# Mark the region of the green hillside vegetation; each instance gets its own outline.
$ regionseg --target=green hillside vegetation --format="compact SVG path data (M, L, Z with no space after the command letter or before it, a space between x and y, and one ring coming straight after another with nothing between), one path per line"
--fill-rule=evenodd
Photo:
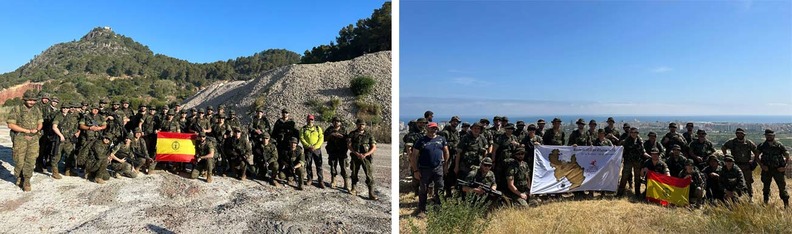
M385 2L381 8L375 10L369 18L358 20L357 24L350 24L339 31L339 35L336 40L328 45L321 45L305 51L304 55L301 59L302 63L317 63L348 60L357 57L366 53L371 53L380 51L391 50L391 2Z

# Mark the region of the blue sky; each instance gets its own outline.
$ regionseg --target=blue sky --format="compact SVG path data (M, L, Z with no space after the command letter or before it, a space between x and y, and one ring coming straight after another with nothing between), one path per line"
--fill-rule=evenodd
M437 1L402 1L400 11L400 114L418 116L428 109L444 115L500 113L514 115L572 114L671 115L792 115L792 1L566 1L560 2L538 1L529 2ZM485 99L474 104L474 99ZM487 105L486 111L478 105Z
M154 52L194 62L210 62L251 55L270 48L284 48L301 54L312 47L333 41L342 27L370 16L374 9L380 8L385 1L171 1L1 1L0 6L0 28L3 32L0 41L0 73L13 71L54 44L79 39L94 27L109 26L117 33L130 37L150 48Z

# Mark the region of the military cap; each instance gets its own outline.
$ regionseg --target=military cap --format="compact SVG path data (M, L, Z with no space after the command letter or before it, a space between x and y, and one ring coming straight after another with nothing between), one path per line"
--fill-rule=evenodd
M218 105L218 110L224 109L227 107L223 104L219 104L221 105Z
M480 123L475 123L470 127L472 128L476 128L476 127L484 129L483 128L484 125L483 124L479 122Z
M508 124L503 128L506 129L514 130L515 128L514 124L508 123L510 124Z
M463 124L462 122L462 127L465 128L465 127L469 127L472 125L468 122L464 122Z
M67 102L63 104L62 104L60 108L61 109L65 109L63 108L69 109L67 108L72 108L72 103L68 102Z
M537 128L536 125L532 124L529 124L526 129L530 131L534 131L538 129Z
M291 143L298 143L299 142L297 138L296 137L292 137L290 140Z
M767 135L775 135L774 131L770 129L766 129L764 134Z
M515 150L514 154L526 154L526 149L522 147L520 147L516 149Z
M586 124L584 119L581 118L577 120L576 123L578 125L584 125Z
M365 124L365 121L361 119L357 119L356 122L356 124Z
M545 123L545 120L543 119L539 119L537 122L537 124L541 124Z
M715 157L717 156L711 155L707 157L707 162L714 160L717 161L719 160Z
M202 131L201 130L198 134L199 137L206 137L206 132Z
M210 105L207 107L207 110L214 110L214 107Z
M427 128L439 128L438 124L434 122L430 122L429 124L428 122Z
M672 122L672 123L669 124L669 128L674 127L672 128L677 128L677 124Z
M45 92L42 92L41 95L41 99L50 99L50 94Z
M629 128L632 126L628 123L624 123L623 126L623 128Z
M685 163L685 166L691 166L695 165L695 162L691 159L687 159Z
M482 164L485 165L492 165L493 163L492 159L489 157L484 157L484 159L482 159Z
M331 121L334 122L341 122L341 119L340 118L336 116L337 117L333 117Z
M501 119L501 117L499 116L494 116L493 118L493 122L496 121L500 121Z
M161 108L164 110L169 110L170 109L169 105L165 105Z
M175 114L174 110L168 110L166 114L167 115L175 115Z
M148 106L149 111L150 110L156 110L156 105L152 105L154 104Z
M724 162L734 162L734 158L730 155L728 155L728 154L724 156Z
M90 104L88 102L84 101L83 100L80 104L82 105L80 106L87 106Z
M126 134L126 135L125 139L129 140L134 139L134 135L132 134Z
M509 121L508 117L504 116L502 116L501 118L501 122L502 121L508 122Z
M426 117L428 117L433 115L434 113L432 111L428 110L424 113L425 118Z
M121 105L121 102L117 100L115 101L113 101L112 105Z
M744 133L744 130L741 128L737 128L735 132L736 133Z
M692 127L695 125L691 122L687 122L686 125L686 127Z
M89 107L89 109L93 110L94 109L98 109L96 110L100 109L99 105L97 104L91 104Z
M187 112L183 109L179 111L180 116L182 114L187 114Z
M237 126L233 126L235 127L232 127L232 130L235 132L242 132L241 128Z
M706 131L701 129L698 129L696 134L698 135L700 134L707 135Z
M606 122L615 123L615 119L614 121L613 117L608 117Z
M180 103L176 103L175 106L181 107L181 104Z
M524 121L521 120L516 122L516 126L524 126L526 125Z
M284 109L281 110L281 113L289 113L289 111L288 110L284 108Z
M143 132L141 128L135 128L133 132L136 133L142 133Z
M450 122L456 121L457 122L461 122L460 117L458 116L452 116Z
M651 154L658 154L660 153L658 149L653 147L650 151Z
M236 115L236 114L235 110L230 110L229 113L231 115Z
M262 134L262 138L264 139L268 139L270 138L270 134L266 132L263 132Z
M562 122L559 118L555 118L551 121L554 123L559 122L559 123Z
M681 150L681 146L677 145L679 144L675 144L671 147L673 151L674 150Z
M257 109L256 107L256 112L264 112L264 108L262 107L258 107Z
M191 108L190 111L193 112L197 112L197 109L195 108Z
M201 109L198 109L198 113L205 113L205 110L203 108L199 108Z
M51 100L53 102L60 102L60 99L58 97L54 96L53 96Z
M599 133L605 133L605 130L601 128L596 131Z
M220 113L216 114L217 117L221 119L225 119L227 116L226 117L225 113Z
M112 135L110 134L103 134L102 137L102 139L106 139L110 140L112 139Z
M650 131L647 135L648 136L656 136L657 135L654 131Z
M416 122L421 123L428 123L428 120L427 119L422 117L423 118L418 118L416 121Z
M107 104L111 101L109 99L105 97L105 98L100 99L100 102L98 103L103 104Z
M592 119L589 121L589 125L593 124L596 125L597 124L596 120Z
M122 99L122 104L129 104L129 101L125 99L123 101Z
M483 118L479 120L479 124L480 123L487 125L491 122L487 119Z
M30 91L26 91L23 95L23 100L27 101L28 100L36 100L38 99L36 94L34 92Z

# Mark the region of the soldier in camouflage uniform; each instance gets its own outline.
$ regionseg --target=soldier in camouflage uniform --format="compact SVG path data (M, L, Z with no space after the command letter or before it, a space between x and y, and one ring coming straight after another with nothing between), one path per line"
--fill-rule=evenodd
M253 145L258 145L262 144L261 140L263 139L263 134L267 132L268 136L271 132L271 127L270 123L264 114L264 108L260 107L256 109L256 115L252 118L250 123L248 126L248 132L250 139L251 137Z
M684 171L685 164L688 160L681 152L681 147L678 145L673 145L672 148L671 154L665 161L670 171L670 175L675 177L679 175L681 171Z
M465 177L464 181L471 182L477 182L488 186L493 190L497 189L496 180L495 176L491 169L493 165L491 158L487 157L482 160L480 166L472 166L470 171ZM471 193L471 192L480 197L489 198L484 190L480 188L472 188L464 185L461 189L466 195Z
M619 137L619 141L625 140L625 139L629 137L629 133L631 128L632 128L630 124L628 123L624 123L623 126L624 133Z
M734 157L735 163L743 173L747 192L748 190L749 198L751 201L753 197L753 192L752 183L754 183L752 169L755 169L756 165L752 153L756 151L757 145L752 141L745 138L745 134L743 129L737 128L735 133L736 137L725 142L721 149L723 154L726 155L728 149L733 157Z
M195 159L193 162L193 169L190 176L191 179L197 179L201 175L205 174L207 183L212 183L212 173L214 165L214 154L216 151L215 146L211 142L207 141L207 136L205 132L199 132L197 141L195 145L195 153L196 151Z
M409 127L408 132L403 138L403 142L406 143L414 143L423 136L425 135L425 126L427 122L425 118L420 118L415 121L410 121L413 123L412 125L408 124Z
M281 110L281 117L274 123L273 130L271 135L275 139L278 146L279 151L286 151L291 150L290 141L291 138L295 138L299 139L299 132L296 128L296 124L289 116L289 111L285 108Z
M570 146L587 146L591 145L591 143L586 135L585 125L585 121L581 118L576 121L577 129L570 134L569 140L567 144Z
M99 107L95 104L90 107L90 113L87 113L79 122L79 128L82 132L80 134L81 138L78 146L79 151L76 160L76 166L87 169L87 161L90 155L91 149L96 141L101 141L102 132L107 126L103 118L99 113Z
M135 159L129 160L133 165L135 171L143 172L144 168L146 173L149 174L154 173L154 169L156 166L156 162L152 159L148 153L147 147L147 143L143 137L143 132L141 128L137 128L133 130L133 138L130 143L130 147Z
M613 143L617 145L620 145L621 140L619 138L620 134L621 135L619 130L615 127L615 121L612 117L608 117L607 122L606 120L607 125L604 129L606 134L606 138L607 138Z
M657 135L654 131L650 131L647 136L648 136L648 140L644 141L644 149L649 149L656 148L660 151L660 155L663 160L667 159L669 155L665 153L666 151L665 147L658 141L657 140ZM673 176L677 175L674 173L672 173L672 177Z
M534 156L535 146L541 145L543 141L541 137L534 132L538 129L534 124L530 124L527 128L527 134L525 138L520 142L521 147L526 148L526 157L525 161L532 166L534 163Z
M347 132L341 122L341 118L335 117L332 120L332 126L329 126L324 132L324 139L327 143L325 148L328 153L328 163L330 167L331 178L330 179L332 189L336 186L335 180L335 176L339 174L339 167L340 169L340 174L343 181L344 187L345 190L349 190L348 183L348 176L347 169L349 168L350 160L347 154L346 139Z
M95 140L91 146L85 165L86 179L91 180L99 184L103 184L105 180L109 180L109 175L107 171L111 139L111 135L103 135L100 140Z
M116 179L120 175L122 175L131 178L137 178L137 173L132 165L127 161L132 161L134 158L134 154L131 146L131 142L135 137L132 135L127 135L123 143L114 146L110 152L110 158L112 159L109 167L113 170L113 174Z
M705 186L705 182L701 174L698 169L695 165L695 162L691 159L687 159L685 165L685 169L676 177L683 178L691 177L691 183L689 189L689 202L692 206L697 207L703 202Z
M41 102L38 103L42 112L43 124L42 132L43 134L39 141L40 145L39 157L38 157L34 171L43 173L43 171L48 165L52 163L51 160L56 152L55 151L60 143L59 139L52 130L52 121L54 116L58 114L60 108L58 107L59 101L58 97L53 96L50 98L43 96ZM59 162L55 162L56 166Z
M688 142L684 139L683 135L677 132L677 123L669 123L669 132L662 138L661 143L666 149L666 155L670 155L671 146L675 144L681 146L687 146ZM698 164L704 164L703 158L691 158Z
M700 129L697 132L698 138L695 142L690 142L688 146L689 150L689 158L694 159L694 161L699 161L715 153L715 150L712 142L705 138L707 134L704 130ZM700 168L703 168L704 165L699 165Z
M129 118L130 118L136 114L134 110L130 107L130 104L128 100L123 100L122 102L122 106L121 111L124 112L124 115Z
M157 111L155 105L149 106L148 114L144 116L141 122L145 140L146 140L147 144L148 154L151 155L156 155L156 133L158 132L157 123Z
M351 184L352 182L350 193L356 196L356 190L355 188L358 181L358 173L362 166L362 168L366 176L365 183L367 184L369 192L369 198L373 200L379 199L374 194L374 182L373 173L371 165L372 161L372 157L377 148L375 139L371 134L365 131L366 124L361 118L356 121L357 128L348 134L349 135L347 146L350 152L352 172L351 179Z
M718 159L713 155L706 158L707 165L701 172L705 175L706 181L706 186L705 188L707 200L711 202L719 201L723 200L724 192L723 188L720 186L720 182L719 178L722 167Z
M254 154L254 159L257 170L258 178L263 179L267 178L273 186L280 186L276 179L278 172L279 167L278 162L277 146L270 140L270 135L266 132L261 133L263 134L258 135L263 139L259 141L262 143L257 145L253 148ZM269 170L272 174L267 174Z
M177 121L179 125L180 132L184 133L188 133L190 132L189 127L189 119L187 118L187 114L184 110L180 110L178 114L179 114L179 118L175 121Z
M512 158L512 154L520 145L515 136L513 136L513 132L515 128L511 123L504 127L505 132L496 139L495 145L494 170L497 182L499 181L498 187L502 189L503 191L507 191L508 187L506 184L507 180L505 178L507 175L508 165L509 164L505 163L506 159Z
M120 108L121 103L115 100L112 104L111 109L105 111L104 116L107 123L107 129L103 130L105 134L109 134L111 138L111 142L116 143L122 142L125 137L126 133L124 124L125 124L127 118L123 112Z
M636 198L640 196L641 172L642 164L649 156L643 147L643 145L636 128L631 128L629 131L629 136L625 139L621 141L620 145L624 147L624 156L623 165L620 182L618 188L616 196L623 196L626 185L628 180L632 180L634 184L634 193Z
M592 141L592 145L595 146L613 146L613 144L610 140L606 138L606 133L604 129L598 129L597 132L597 138Z
M481 163L482 158L484 158L491 142L490 142L482 135L483 127L482 123L476 123L471 127L471 131L467 134L463 136L457 146L457 156L455 157L454 168L454 172L459 175L468 175L472 170L471 168Z
M175 119L175 114L174 110L168 110L166 118L164 119L160 125L160 126L159 130L163 132L174 132L179 133L181 132L181 128L179 124L178 120Z
M225 157L228 159L229 167L238 179L243 181L247 179L246 173L248 165L253 164L252 152L251 147L246 137L242 137L242 130L238 127L232 127L233 133L231 137L226 140L224 147L226 151Z
M527 135L527 130L525 129L526 125L524 121L520 120L515 123L516 129L513 135L517 136L518 142L521 142L523 138Z
M589 128L585 133L584 135L592 145L598 138L597 123L594 119L593 119L589 121Z
M194 132L198 133L199 132L203 132L207 133L208 136L212 132L211 123L209 118L205 114L205 110L202 108L198 110L198 114L192 121L190 129Z
M775 132L766 128L765 133L766 140L764 142L757 146L757 151L755 154L755 160L758 160L762 169L761 176L761 180L763 184L763 200L765 204L768 202L770 194L770 188L772 180L774 179L779 190L779 194L784 204L785 209L789 207L789 195L786 188L786 182L784 178L786 163L789 157L789 153L781 143L775 140Z
M526 153L525 149L519 147L514 154L513 160L510 160L507 170L506 185L508 186L504 193L512 200L512 204L523 206L527 206L530 193L531 170L532 166L527 164L524 160Z
M467 122L463 122L461 125L461 130L459 132L460 137L463 136L469 132L471 125L471 124Z
M488 129L487 130L487 131L494 141L496 141L499 136L504 133L504 129L502 128L506 125L502 125L503 121L501 116L494 116L493 119L493 126ZM495 167L497 167L497 160L494 160L496 164ZM497 174L496 172L496 176L497 178Z
M540 119L538 120L537 121L537 130L535 131L536 135L540 136L540 137L544 136L545 132L545 127L546 123L545 120L541 119Z
M215 166L213 167L215 171L213 172L217 175L225 177L229 165L229 161L227 149L223 145L229 137L231 137L232 132L232 128L225 122L226 118L225 114L217 114L214 118L216 122L212 124L211 129L208 133L208 137L207 138L210 144L214 144L216 151L214 155Z
M561 146L565 145L565 134L561 128L561 125L562 121L558 118L554 118L552 122L553 126L552 129L548 129L542 137L543 141L544 140L543 144L546 145L554 145Z
M695 135L693 131L694 129L694 125L692 122L688 122L687 124L686 122L686 132L682 134L687 143L693 142L693 140L696 140L696 133Z
M488 148L485 153L484 157L488 157L492 158L493 157L494 147L495 138L493 134L485 128L490 124L489 120L483 118L479 120L479 123L483 126L482 129L481 135L483 135L487 141L488 143Z
M650 151L651 159L645 161L642 166L641 177L644 178L647 176L648 171L650 171L668 176L670 176L670 172L667 164L660 159L660 151L656 148L652 148Z
M286 183L290 182L292 179L296 180L296 184L297 190L303 190L303 165L305 165L305 158L302 147L298 146L299 140L295 137L293 137L288 141L290 145L288 150L282 151L279 164L280 168L280 172L279 176L281 180L286 180L288 175L288 180Z
M443 130L438 133L439 135L444 137L447 140L450 158L449 157L450 163L449 168L454 168L455 157L457 154L457 146L460 140L460 136L458 135L457 126L461 122L459 116L453 116L447 125L444 126ZM445 193L446 197L452 197L452 190L453 186L456 186L457 174L452 171L448 171L450 172L444 174L444 183Z
M35 104L37 99L34 93L29 90L23 94L24 105L14 106L9 112L7 119L7 124L11 131L13 146L12 156L15 163L14 174L17 178L16 185L21 187L24 191L31 191L31 186L30 182L35 165L36 159L39 155L39 140L43 126L42 112Z
M79 120L77 114L71 113L70 109L74 106L70 103L61 106L61 113L54 116L52 123L52 132L58 137L60 142L51 161L52 177L56 179L61 179L58 168L58 163L63 156L65 156L65 161L67 165L73 165L73 161L75 160L75 145L77 142L79 136L78 125ZM70 169L65 172L67 176L71 175Z
M233 127L237 127L241 129L242 129L242 124L235 112L234 110L230 110L229 112L229 116L226 121L227 124L233 128Z
M743 173L739 167L734 166L734 158L730 155L724 155L724 165L723 169L719 175L719 181L721 186L724 190L724 201L737 202L739 198L743 193L745 189L745 183Z

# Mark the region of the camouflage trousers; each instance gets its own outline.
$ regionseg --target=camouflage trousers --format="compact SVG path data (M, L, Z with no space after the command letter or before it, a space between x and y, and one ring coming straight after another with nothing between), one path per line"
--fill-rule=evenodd
M109 174L107 170L109 162L106 157L99 155L95 156L90 156L86 161L85 166L86 178L90 180L97 178L101 178L105 180L109 179Z
M279 178L282 180L286 180L288 178L292 178L296 180L298 184L298 187L301 187L303 183L303 176L302 176L304 172L303 167L296 168L296 169L284 164L284 162L279 163L282 167L280 170L279 174Z
M275 178L277 177L279 165L277 161L271 162L272 163L268 163L265 161L259 161L261 162L256 162L256 163L255 167L258 178L263 179L268 177L271 178Z
M114 171L114 173L115 173L131 178L135 178L137 177L138 173L132 170L133 167L130 163L126 162L120 163L122 162L113 161L110 165L110 169Z
M753 189L752 185L754 181L753 176L753 174L749 163L736 163L737 165L743 173L744 178L747 192L749 195L749 197L753 197Z
M13 139L13 147L12 158L15 164L14 173L18 178L24 178L27 180L32 177L37 158L39 155L39 137L35 135L33 136L27 136L28 134L17 133Z
M58 148L52 158L51 165L52 170L57 169L59 161L63 158L66 165L73 165L73 161L76 153L74 144L67 140L68 141L61 142L58 146Z
M774 168L768 168L768 171L761 171L761 180L763 184L763 195L768 198L770 194L770 189L772 180L775 180L777 186L779 190L779 195L782 200L786 200L790 198L786 188L786 182L784 176L785 172L780 172Z
M78 167L86 167L86 163L89 158L89 152L91 151L91 147L93 144L97 139L89 139L87 138L82 140L80 144L78 146L78 152L75 161L75 166Z
M641 163L637 160L635 161L624 161L622 170L621 177L618 188L618 191L623 192L625 189L627 182L632 179L634 186L635 196L639 195L641 190Z
M196 164L194 164L194 166L190 176L191 179L197 179L199 176L204 174L204 172L212 173L213 170L215 165L215 159L213 158L209 158L211 159L202 160Z
M348 173L347 171L350 166L350 160L346 153L347 152L334 152L332 153L328 152L328 163L330 167L330 171L331 177L335 177L336 175L340 175L344 179L348 178Z
M351 178L351 182L352 186L356 185L358 181L358 174L362 166L362 168L366 177L365 182L369 187L373 187L374 185L373 173L371 169L372 159L371 155L365 158L366 159L361 159L355 156L349 155L352 158L351 163L352 171Z
M236 177L241 177L242 175L246 175L246 171L248 167L248 163L245 162L243 158L239 157L236 157L232 159L229 159L229 167Z

